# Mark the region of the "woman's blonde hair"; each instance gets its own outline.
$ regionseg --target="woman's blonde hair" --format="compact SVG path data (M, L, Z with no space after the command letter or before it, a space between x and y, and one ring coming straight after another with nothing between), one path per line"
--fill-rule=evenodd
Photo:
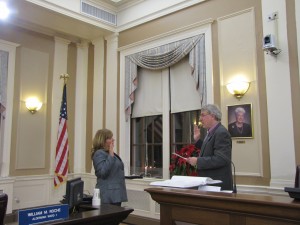
M98 150L100 149L104 149L108 151L107 147L105 146L106 140L112 138L113 136L113 134L111 130L107 129L101 129L97 131L94 137L92 142L91 157L93 158L94 153Z

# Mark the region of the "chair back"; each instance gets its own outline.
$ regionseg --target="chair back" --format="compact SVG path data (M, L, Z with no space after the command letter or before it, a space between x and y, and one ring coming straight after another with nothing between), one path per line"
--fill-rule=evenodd
M0 196L0 225L3 225L4 223L4 219L6 214L7 206L8 198L7 194L3 193L1 193Z
M294 187L296 188L300 188L300 165L297 165L296 168L295 183Z

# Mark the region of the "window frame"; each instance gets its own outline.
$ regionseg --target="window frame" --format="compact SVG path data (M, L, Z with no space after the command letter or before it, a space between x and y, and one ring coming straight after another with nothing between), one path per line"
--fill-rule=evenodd
M119 153L125 164L125 174L129 176L130 166L130 136L131 122L130 118L127 118L125 111L125 101L124 97L125 89L125 57L138 52L174 42L201 34L205 34L206 69L207 75L206 79L207 85L207 102L213 102L213 93L212 86L213 88L212 71L212 54L211 25L214 20L208 20L197 23L191 26L182 28L175 31L156 36L152 39L139 42L135 45L126 46L119 49L120 51L120 120L119 146L121 146ZM169 179L170 147L170 113L168 104L163 104L163 175L163 179ZM163 103L167 103L169 98L169 92L164 92L162 97L163 99ZM163 84L170 81L169 80L168 76L163 76ZM161 73L168 73L168 69L164 69Z

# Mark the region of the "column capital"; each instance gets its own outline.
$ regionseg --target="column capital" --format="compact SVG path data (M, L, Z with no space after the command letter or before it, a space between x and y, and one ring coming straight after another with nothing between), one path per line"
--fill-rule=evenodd
M54 38L55 42L58 42L63 43L67 45L68 45L72 42L71 41L60 37L55 36Z
M97 38L96 38L92 40L91 41L92 44L96 46L96 45L101 44L104 42L104 38L103 37L99 37Z
M105 40L110 41L118 40L119 33L118 32L114 32L116 33L113 33L104 37Z
M80 43L76 43L77 48L84 48L88 47L90 42L88 41L81 41Z

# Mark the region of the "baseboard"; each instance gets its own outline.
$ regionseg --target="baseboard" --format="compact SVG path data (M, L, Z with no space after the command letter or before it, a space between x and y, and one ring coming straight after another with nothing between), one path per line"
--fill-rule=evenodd
M131 215L131 214L122 222L132 225L142 225L140 224L147 225L160 225L160 220L151 218L143 217L135 215Z
M11 212L13 213L7 214L6 213L4 220L4 224L17 222L18 220L18 212L16 211Z

